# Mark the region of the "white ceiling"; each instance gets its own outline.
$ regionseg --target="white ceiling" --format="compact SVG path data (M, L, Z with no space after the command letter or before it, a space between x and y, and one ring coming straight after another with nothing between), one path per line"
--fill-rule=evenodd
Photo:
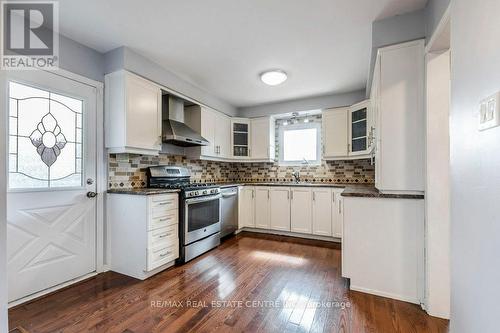
M60 30L62 34L101 52L106 52L120 46L127 46L156 62L204 90L238 107L247 106L317 95L347 92L365 88L367 80L371 45L371 23L375 20L423 8L428 0L180 0L176 1L166 0L60 0ZM266 86L259 79L258 73L271 68L280 68L289 73L289 79L283 85L275 87Z

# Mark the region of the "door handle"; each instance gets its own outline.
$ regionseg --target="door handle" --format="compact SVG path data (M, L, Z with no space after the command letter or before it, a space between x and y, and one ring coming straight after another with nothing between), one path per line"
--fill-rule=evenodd
M95 192L90 191L88 192L87 192L86 196L89 198L95 198L98 194Z

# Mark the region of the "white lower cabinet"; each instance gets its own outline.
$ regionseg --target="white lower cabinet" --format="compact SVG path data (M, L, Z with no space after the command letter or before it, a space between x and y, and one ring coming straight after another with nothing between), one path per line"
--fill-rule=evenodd
M292 202L291 203L291 231L293 232L309 234L312 233L312 192L310 188L292 188L291 191Z
M123 274L143 280L173 265L175 261L179 256L179 248L178 225L179 221L178 200L178 193L151 195L108 194L107 207L108 214L107 219L110 229L111 270Z
M423 301L424 261L424 199L373 198L343 197L344 234L342 241L342 276L350 278L350 289L418 304Z
M341 195L343 188L312 187L254 186L240 186L239 193L239 229L246 227L296 233L300 234L342 238L342 226L343 220L342 216Z
M270 188L266 187L260 187L256 186L255 189L255 227L257 228L270 229L271 224L270 223Z
M239 205L238 214L238 220L239 228L248 227L255 227L255 220L254 216L255 206L255 188L247 186L240 186L239 190L239 194L238 207Z
M332 217L333 237L342 238L343 230L343 203L341 194L343 191L343 189L332 189Z
M274 230L286 231L290 231L290 189L286 187L276 187L270 189L270 228Z
M313 197L312 214L312 218L313 234L317 235L326 236L332 236L333 223L332 216L333 211L332 208L332 203L334 200L334 193L331 189L325 188L319 189L313 189L312 192Z

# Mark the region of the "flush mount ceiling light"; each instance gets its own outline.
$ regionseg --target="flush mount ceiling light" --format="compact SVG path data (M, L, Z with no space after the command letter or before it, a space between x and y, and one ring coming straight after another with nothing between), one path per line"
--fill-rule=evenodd
M271 70L261 73L260 76L261 80L266 84L271 86L275 86L281 84L286 81L287 77L287 73L282 70Z

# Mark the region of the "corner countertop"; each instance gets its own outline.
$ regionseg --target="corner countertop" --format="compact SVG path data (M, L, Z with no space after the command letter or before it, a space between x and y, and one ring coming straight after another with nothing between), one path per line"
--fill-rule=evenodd
M382 193L374 187L364 186L347 186L341 195L344 197L357 197L380 198L385 198L408 199L424 199L424 195L398 193L394 194L388 194Z
M124 188L122 189L109 189L108 188L107 193L114 194L118 194L139 195L155 195L173 193L177 193L181 191L177 189L167 189L145 188Z

